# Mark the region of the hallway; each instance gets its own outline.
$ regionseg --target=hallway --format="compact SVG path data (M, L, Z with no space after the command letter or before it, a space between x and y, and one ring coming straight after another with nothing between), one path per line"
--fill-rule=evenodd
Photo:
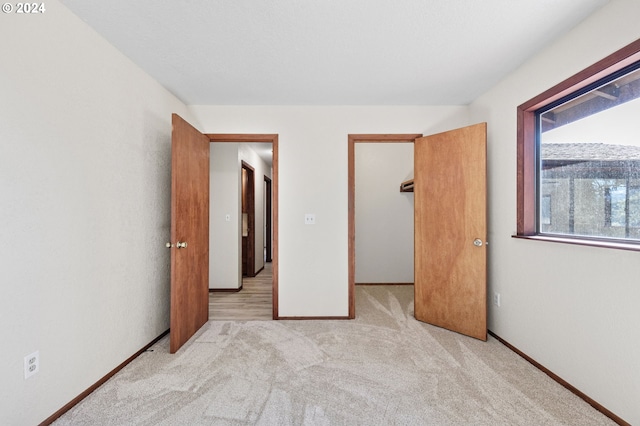
M243 287L241 291L235 292L226 292L218 291L209 293L209 320L272 320L272 284L273 280L272 269L272 263L265 263L264 269L253 278L247 277L243 277Z

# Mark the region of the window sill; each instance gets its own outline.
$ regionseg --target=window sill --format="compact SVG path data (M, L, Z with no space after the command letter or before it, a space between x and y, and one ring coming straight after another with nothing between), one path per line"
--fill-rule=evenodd
M640 243L621 242L606 240L560 237L545 235L533 235L529 236L519 235L512 235L513 238L530 240L551 242L568 244L615 249L634 251L640 251Z

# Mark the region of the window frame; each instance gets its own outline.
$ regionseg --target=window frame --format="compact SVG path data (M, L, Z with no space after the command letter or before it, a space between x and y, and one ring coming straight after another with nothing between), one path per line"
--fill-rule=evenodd
M640 38L628 45L554 86L517 107L517 226L515 238L522 238L536 240L640 251L640 244L632 242L620 241L614 241L604 238L598 238L574 236L539 235L536 225L537 191L537 145L536 112L558 100L590 85L640 60Z

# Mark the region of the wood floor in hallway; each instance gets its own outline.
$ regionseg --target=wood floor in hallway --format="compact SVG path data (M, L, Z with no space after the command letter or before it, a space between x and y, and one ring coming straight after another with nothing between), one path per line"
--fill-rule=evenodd
M272 284L273 280L272 267L272 263L265 263L264 269L254 278L243 277L243 290L236 292L209 292L209 320L272 320Z

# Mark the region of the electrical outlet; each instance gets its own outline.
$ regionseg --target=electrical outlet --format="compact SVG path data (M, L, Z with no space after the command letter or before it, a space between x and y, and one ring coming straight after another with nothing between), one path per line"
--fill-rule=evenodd
M314 225L315 223L315 214L305 214L305 224L308 225Z
M493 295L493 303L498 307L502 306L501 305L501 297L500 293L496 292L494 292Z
M39 351L37 351L24 357L24 374L25 380L32 376L39 372Z

